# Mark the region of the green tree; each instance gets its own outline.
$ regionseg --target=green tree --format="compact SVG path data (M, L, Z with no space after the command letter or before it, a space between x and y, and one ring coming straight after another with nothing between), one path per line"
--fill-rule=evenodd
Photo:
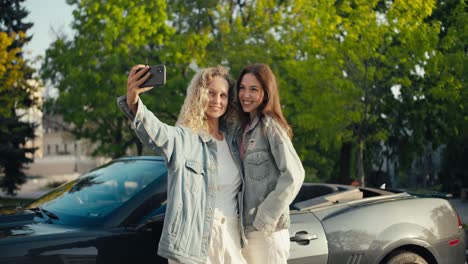
M249 47L257 47L253 51L241 45L237 46L246 35L260 36L269 29L269 24L275 18L255 22L256 13L247 14L254 22L242 25L240 21L247 20L244 10L239 17L236 12L237 8L254 9L257 13L262 10L263 0L254 6L238 3L210 1L167 1L141 1L137 4L133 1L107 1L106 3L81 1L67 1L75 6L73 27L76 35L70 40L60 36L47 51L45 61L41 69L42 77L58 88L60 95L49 110L62 115L65 121L73 124L72 133L78 138L86 138L98 144L97 154L109 155L115 157L123 155L129 146L140 142L128 128L129 123L115 106L115 97L125 93L126 75L130 67L137 63L153 64L164 63L167 67L167 85L163 88L156 88L143 96L146 104L165 122L174 123L184 98L187 85L197 68L215 64L236 65L237 69L244 66L250 55L252 61L257 61L253 55L263 54L262 61L268 58L266 51L258 52L263 49L252 42ZM256 29L263 24L262 30ZM254 33L242 33L240 30ZM254 29L243 29L248 26ZM231 40L238 41L231 44Z
M33 70L23 58L22 47L32 38L27 36L27 30L32 27L32 23L26 23L22 20L27 17L28 13L20 4L25 0L2 0L0 3L0 103L2 107L0 110L0 176L2 176L0 183L0 187L9 194L15 194L21 184L25 182L26 176L23 171L25 164L30 163L32 160L27 156L33 154L35 149L25 147L26 141L33 139L35 125L24 122L20 120L21 116L17 114L17 110L31 107L37 104L37 98L35 97L36 87L31 82Z
M453 148L462 139L464 135L464 113L463 106L468 99L463 95L466 88L466 66L466 50L467 36L463 29L467 21L466 6L463 1L437 1L433 7L433 11L424 21L426 28L416 32L410 37L416 40L416 47L421 47L417 54L424 53L409 69L413 68L413 74L409 75L406 80L401 82L401 94L398 100L394 100L396 104L387 104L386 109L387 114L393 112L390 119L393 123L387 122L382 125L389 127L389 138L385 143L388 151L389 159L397 164L396 172L403 178L407 178L406 185L415 185L424 181L427 175L431 181L436 175L433 160L429 159L424 173L419 175L409 170L414 160L424 156L429 157L442 145L449 143L446 153L453 159L453 153L463 152ZM442 181L454 183L456 179ZM399 66L403 69L404 65Z
M371 102L377 111L373 111L377 127L379 131L369 145L368 151L373 151L369 157L369 163L378 167L373 170L381 171L384 162L397 164L397 171L406 172L415 158L425 151L419 144L412 144L421 138L418 135L423 127L414 126L409 113L415 114L416 118L421 119L426 113L415 108L424 96L421 92L422 86L420 81L425 79L424 71L430 58L429 54L434 50L437 44L437 38L440 28L440 24L428 20L436 5L435 1L422 1L409 4L402 1L394 1L392 5L377 5L377 11L384 14L388 23L387 31L384 36L385 40L380 46L379 51L384 54L380 63L381 70L377 73L380 78L376 85L384 91L373 94L374 98ZM387 179L381 179L391 184Z
M194 57L194 54L189 54L188 60L196 61L197 66L203 67L220 64L230 67L234 78L246 64L256 62L279 63L282 58L278 52L280 40L274 31L281 26L283 20L282 15L289 5L287 2L266 0L256 1L189 1L171 0L168 5L171 23L177 31L177 35L182 39L186 39L193 35L197 35L204 40L204 49L201 56Z
M430 134L436 138L436 142L446 144L443 160L443 167L440 177L445 191L458 193L460 187L468 187L466 164L464 159L467 153L468 127L468 86L467 82L468 70L468 60L467 56L468 46L468 10L465 1L452 0L448 1L438 1L438 5L431 19L441 24L441 30L439 34L437 49L433 52L434 56L427 66L429 73L424 84L430 101L431 114L437 122L433 122L435 133Z
M83 1L71 0L67 3L75 6L73 23L74 35L71 39L60 35L46 52L45 60L41 68L41 76L59 90L59 95L49 111L62 115L65 121L73 125L70 132L77 138L85 138L98 145L94 154L116 157L124 155L129 147L136 144L139 153L141 153L141 144L129 128L130 124L116 106L116 97L125 94L127 74L132 66L139 63L151 65L162 63L167 64L169 81L167 87L145 94L145 103L158 112L163 120L175 121L176 115L172 104L181 101L180 89L172 89L181 82L174 76L180 69L186 70L190 61L179 58L185 55L183 48L190 44L181 43L181 50L175 51L176 44L170 38L177 38L173 29L167 24L166 2L161 0L157 1Z
M324 163L325 158L321 154L328 154L324 151L319 154L310 150L309 146L303 144L309 137L317 137L308 133L310 130L304 130L316 125L305 122L310 120L296 118L297 112L305 106L301 101L306 92L302 87L296 85L299 79L304 79L309 77L303 70L299 71L290 70L290 66L295 66L297 58L302 55L297 44L302 41L301 34L296 31L301 29L302 25L292 28L300 16L305 23L307 14L299 14L298 9L291 1L282 1L263 0L259 1L173 1L168 5L174 8L168 13L175 14L177 28L184 28L183 32L187 34L208 33L210 42L207 46L205 59L199 62L201 66L213 65L221 63L231 68L232 75L235 79L243 67L250 63L261 62L269 64L277 76L280 86L280 92L285 114L294 131L293 142L306 167L310 170L309 175L315 173L311 164ZM309 1L295 1L307 6ZM311 154L317 154L311 158ZM315 115L315 111L310 117Z
M339 157L339 149L343 141L351 137L351 133L346 129L354 118L346 106L356 97L357 91L351 85L352 83L343 76L342 61L339 51L339 28L341 21L334 2L326 1L319 1L312 3L308 1L295 1L287 16L281 31L281 45L287 58L284 63L278 65L278 71L281 77L281 86L287 90L282 96L285 111L288 117L295 126L295 147L301 153L305 167L309 169L309 174L316 174L315 180L324 181L334 176L334 168L336 161Z
M424 21L431 13L434 6L434 1L416 2L409 4L402 1L337 1L333 3L320 3L298 6L297 24L289 28L294 32L287 34L293 36L299 44L300 58L294 62L289 72L299 72L296 83L304 92L294 118L303 119L305 124L316 123L315 127L310 126L303 135L318 135L314 138L310 136L303 146L311 150L322 150L332 156L331 160L340 161L338 169L348 171L336 173L342 181L349 183L350 178L356 177L365 184L365 171L371 171L378 162L376 158L382 153L382 142L387 142L392 126L396 125L395 118L399 113L398 102L392 92L392 87L400 85L408 89L417 89L410 86L418 64L422 65L426 61L425 55L434 45L438 27ZM333 173L329 163L325 170ZM327 157L318 151L316 156Z
M234 78L247 63L262 62L269 63L278 78L284 112L294 131L293 142L312 180L332 180L347 183L355 177L366 183L366 172L372 177L372 172L384 170L383 165L389 162L397 164L400 173L410 167L413 159L425 151L430 142L435 146L445 141L451 126L459 130L464 117L460 109L464 106L460 85L465 83L462 70L466 55L460 48L466 41L465 31L454 29L466 27L463 1L391 1L371 0L308 1L304 0L288 1L261 0L257 1L187 1L175 0L155 2L149 1L115 1L98 2L70 0L70 4L76 5L74 27L76 34L73 39L59 38L48 51L42 70L43 76L59 89L60 96L55 103L56 110L74 125L73 134L100 144L99 153L114 156L123 155L127 148L138 141L128 128L129 124L116 107L113 97L125 93L125 73L131 65L142 62L148 64L165 63L168 67L167 85L163 88L157 88L143 96L146 104L164 121L173 123L184 98L186 85L197 68L218 64L230 67ZM447 118L458 121L440 122ZM458 66L450 70L451 62Z

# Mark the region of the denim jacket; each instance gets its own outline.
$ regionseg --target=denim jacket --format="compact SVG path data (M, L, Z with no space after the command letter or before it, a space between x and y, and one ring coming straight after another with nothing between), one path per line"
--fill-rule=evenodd
M244 142L245 155L242 161L244 173L243 225L245 232L260 231L267 233L289 228L290 221L289 216L289 206L292 202L299 191L304 180L305 172L301 162L289 138L282 127L271 117L265 116L260 119L257 117L252 120L249 128L246 132ZM239 130L233 144L239 148L242 137L242 131Z
M163 155L166 161L168 172L168 193L166 214L158 249L158 254L166 258L175 260L181 263L202 263L206 262L211 235L215 205L217 165L216 155L217 149L216 143L209 135L194 133L191 129L180 126L170 126L162 122L139 100L137 113L133 114L126 104L126 96L121 96L117 100L118 105L133 122L132 127L141 141L151 149ZM239 211L241 212L243 206L239 203ZM242 199L241 192L237 199ZM226 137L227 142L233 141Z

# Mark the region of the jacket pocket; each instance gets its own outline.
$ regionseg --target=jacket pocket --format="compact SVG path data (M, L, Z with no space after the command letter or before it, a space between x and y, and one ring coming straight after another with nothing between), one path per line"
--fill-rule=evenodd
M264 151L258 151L260 152L251 153L248 158L247 162L247 166L248 176L253 179L260 180L264 179L270 172L270 163L268 153Z
M200 192L201 185L203 184L204 177L205 173L201 164L201 163L194 160L187 160L185 164L186 170L187 172L184 178L184 183L186 188L193 192Z

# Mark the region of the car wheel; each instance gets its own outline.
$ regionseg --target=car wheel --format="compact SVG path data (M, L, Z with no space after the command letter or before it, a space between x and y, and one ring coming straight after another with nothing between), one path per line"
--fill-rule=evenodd
M388 257L386 262L383 263L388 264L428 264L428 263L424 258L417 254L409 251L404 251L400 250L394 252Z

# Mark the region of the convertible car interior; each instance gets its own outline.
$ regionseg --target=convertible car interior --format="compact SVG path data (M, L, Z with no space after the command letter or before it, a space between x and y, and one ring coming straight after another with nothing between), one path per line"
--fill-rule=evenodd
M364 198L391 195L396 193L385 190L368 189L364 187L356 187L344 185L332 184L326 184L305 183L292 203L290 209L299 211L308 210L326 205L336 204L336 203L360 200Z

